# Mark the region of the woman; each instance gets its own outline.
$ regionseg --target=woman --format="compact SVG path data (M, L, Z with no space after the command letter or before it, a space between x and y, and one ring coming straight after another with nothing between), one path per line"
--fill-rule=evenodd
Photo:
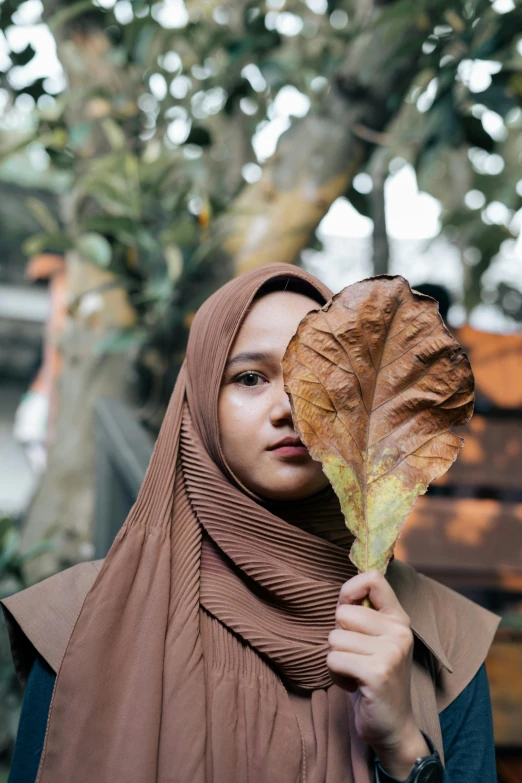
M202 305L192 324L186 356L139 496L105 560L80 564L3 601L18 675L24 682L37 650L36 677L43 691L53 689L37 783L151 783L367 783L372 780L421 780L415 760L437 751L446 761L446 781L493 783L495 779L490 705L483 663L498 621L494 616L401 563L392 562L385 579L376 573L357 575L347 556L353 539L345 527L338 502L320 467L297 441L279 362L301 318L333 295L318 279L295 267L271 263L226 284ZM369 593L375 610L357 605Z

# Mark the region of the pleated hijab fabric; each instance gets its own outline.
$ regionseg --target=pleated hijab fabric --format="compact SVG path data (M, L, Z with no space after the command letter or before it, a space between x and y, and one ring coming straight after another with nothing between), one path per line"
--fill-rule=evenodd
M239 326L260 286L275 276L294 276L307 281L327 301L332 293L314 277L295 267L273 263L231 281L206 301L193 320L186 355L141 490L82 604L58 668L37 783L367 783L373 778L367 749L356 737L349 694L332 683L326 663L328 633L335 625L335 609L341 585L356 572L347 555L353 538L346 529L337 498L329 487L300 502L267 502L251 493L232 473L221 451L218 422L218 396L225 363ZM419 715L430 718L422 725L437 732L437 707L430 677L420 688ZM23 628L26 617L34 616L17 596L8 606Z

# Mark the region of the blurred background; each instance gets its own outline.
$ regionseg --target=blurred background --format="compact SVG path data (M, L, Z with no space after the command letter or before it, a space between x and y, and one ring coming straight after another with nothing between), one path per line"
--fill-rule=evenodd
M0 593L3 597L83 560L104 557L136 496L183 356L190 322L200 303L229 278L262 264L279 261L305 266L335 290L376 273L403 274L415 288L437 298L449 327L469 353L477 384L476 415L462 433L467 442L457 463L418 503L399 542L398 556L502 615L502 622L487 662L492 693L500 781L522 782L522 3L514 0L97 0L0 0ZM21 703L4 627L0 625L0 780L6 779Z

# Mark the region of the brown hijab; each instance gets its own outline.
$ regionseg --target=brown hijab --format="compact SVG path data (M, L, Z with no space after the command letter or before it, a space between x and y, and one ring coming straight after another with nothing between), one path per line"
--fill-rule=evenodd
M334 627L336 603L341 585L355 573L347 554L351 543L336 498L330 487L300 502L266 503L240 484L227 465L220 446L217 401L225 361L242 320L257 291L267 280L282 275L305 279L327 301L332 293L311 275L295 267L271 263L227 283L205 302L193 321L187 351L140 493L105 560L73 567L3 601L18 672L24 678L33 645L57 671L37 783L368 783L373 777L367 749L355 735L349 695L332 682L326 664L328 632ZM485 657L497 621L493 616L400 563L392 563L388 577L411 618L417 641L411 691L416 719L442 750L438 714L470 681Z

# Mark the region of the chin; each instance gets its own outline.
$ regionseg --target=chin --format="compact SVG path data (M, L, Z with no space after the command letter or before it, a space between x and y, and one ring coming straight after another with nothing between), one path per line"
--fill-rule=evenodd
M309 479L302 481L297 481L293 482L289 481L280 484L260 487L257 492L264 497L273 500L300 500L312 495L327 486L328 482L323 475L323 480L318 481Z

